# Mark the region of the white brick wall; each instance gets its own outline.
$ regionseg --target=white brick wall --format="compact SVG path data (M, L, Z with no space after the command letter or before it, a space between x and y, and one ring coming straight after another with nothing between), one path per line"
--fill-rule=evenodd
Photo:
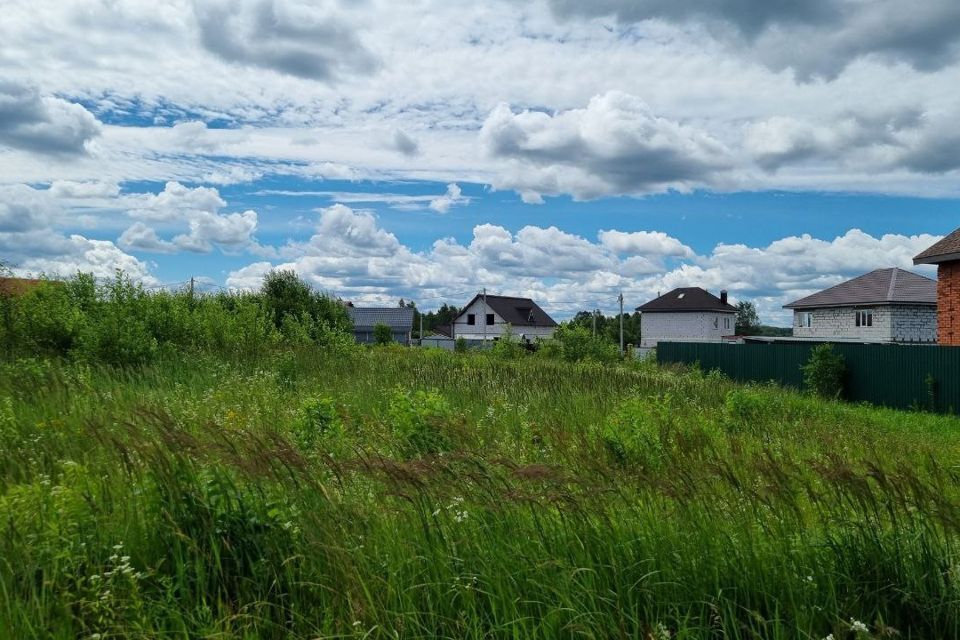
M927 305L901 305L894 308L892 333L894 342L937 342L937 308Z
M698 341L719 342L723 336L735 335L735 314L716 312L678 312L674 313L654 312L645 312L641 316L641 348L654 348L658 341Z
M936 342L936 309L930 306L916 305L878 305L871 307L850 307L795 310L793 332L794 337L851 339L875 342ZM873 322L871 327L856 327L856 314L857 310L871 310L873 314ZM804 313L812 313L812 327L799 326Z

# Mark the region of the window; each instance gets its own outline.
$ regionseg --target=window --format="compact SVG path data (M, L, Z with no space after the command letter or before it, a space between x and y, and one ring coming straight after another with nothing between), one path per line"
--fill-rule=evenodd
M714 323L713 323L715 328L718 328L718 318L715 317L714 319Z
M495 324L494 318L494 314L490 313L492 314L486 314L486 325L491 326Z
M857 310L856 313L855 323L857 327L872 327L872 310Z
M729 317L725 317L724 320L724 329L730 329L730 319Z
M467 317L467 324L470 325L475 325L476 323L476 315L474 314L468 314Z
M812 318L813 314L810 312L802 312L797 315L797 326L799 327L808 328L812 327Z

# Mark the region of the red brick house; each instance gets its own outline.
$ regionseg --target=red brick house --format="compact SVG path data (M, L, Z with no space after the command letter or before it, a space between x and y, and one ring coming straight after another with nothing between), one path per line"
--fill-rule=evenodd
M960 346L960 228L953 232L914 258L914 264L936 264L938 268L937 299L938 327L938 344Z

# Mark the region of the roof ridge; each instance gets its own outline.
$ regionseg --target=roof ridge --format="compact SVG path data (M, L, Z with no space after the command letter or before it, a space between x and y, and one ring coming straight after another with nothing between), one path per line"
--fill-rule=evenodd
M898 272L898 267L893 267L889 284L887 294L886 300L891 302L894 298L895 288L897 280Z

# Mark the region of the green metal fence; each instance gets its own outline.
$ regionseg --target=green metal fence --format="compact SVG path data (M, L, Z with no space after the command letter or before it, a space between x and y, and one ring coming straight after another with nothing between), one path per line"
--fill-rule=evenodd
M896 408L922 408L945 412L960 411L960 347L920 345L850 344L838 343L833 346L844 357L847 370L843 396L850 401L863 401ZM798 388L804 386L801 366L809 360L811 350L817 345L810 343L758 343L736 344L660 342L657 346L657 360L661 363L697 363L705 371L717 369L735 380L746 381L771 381Z

